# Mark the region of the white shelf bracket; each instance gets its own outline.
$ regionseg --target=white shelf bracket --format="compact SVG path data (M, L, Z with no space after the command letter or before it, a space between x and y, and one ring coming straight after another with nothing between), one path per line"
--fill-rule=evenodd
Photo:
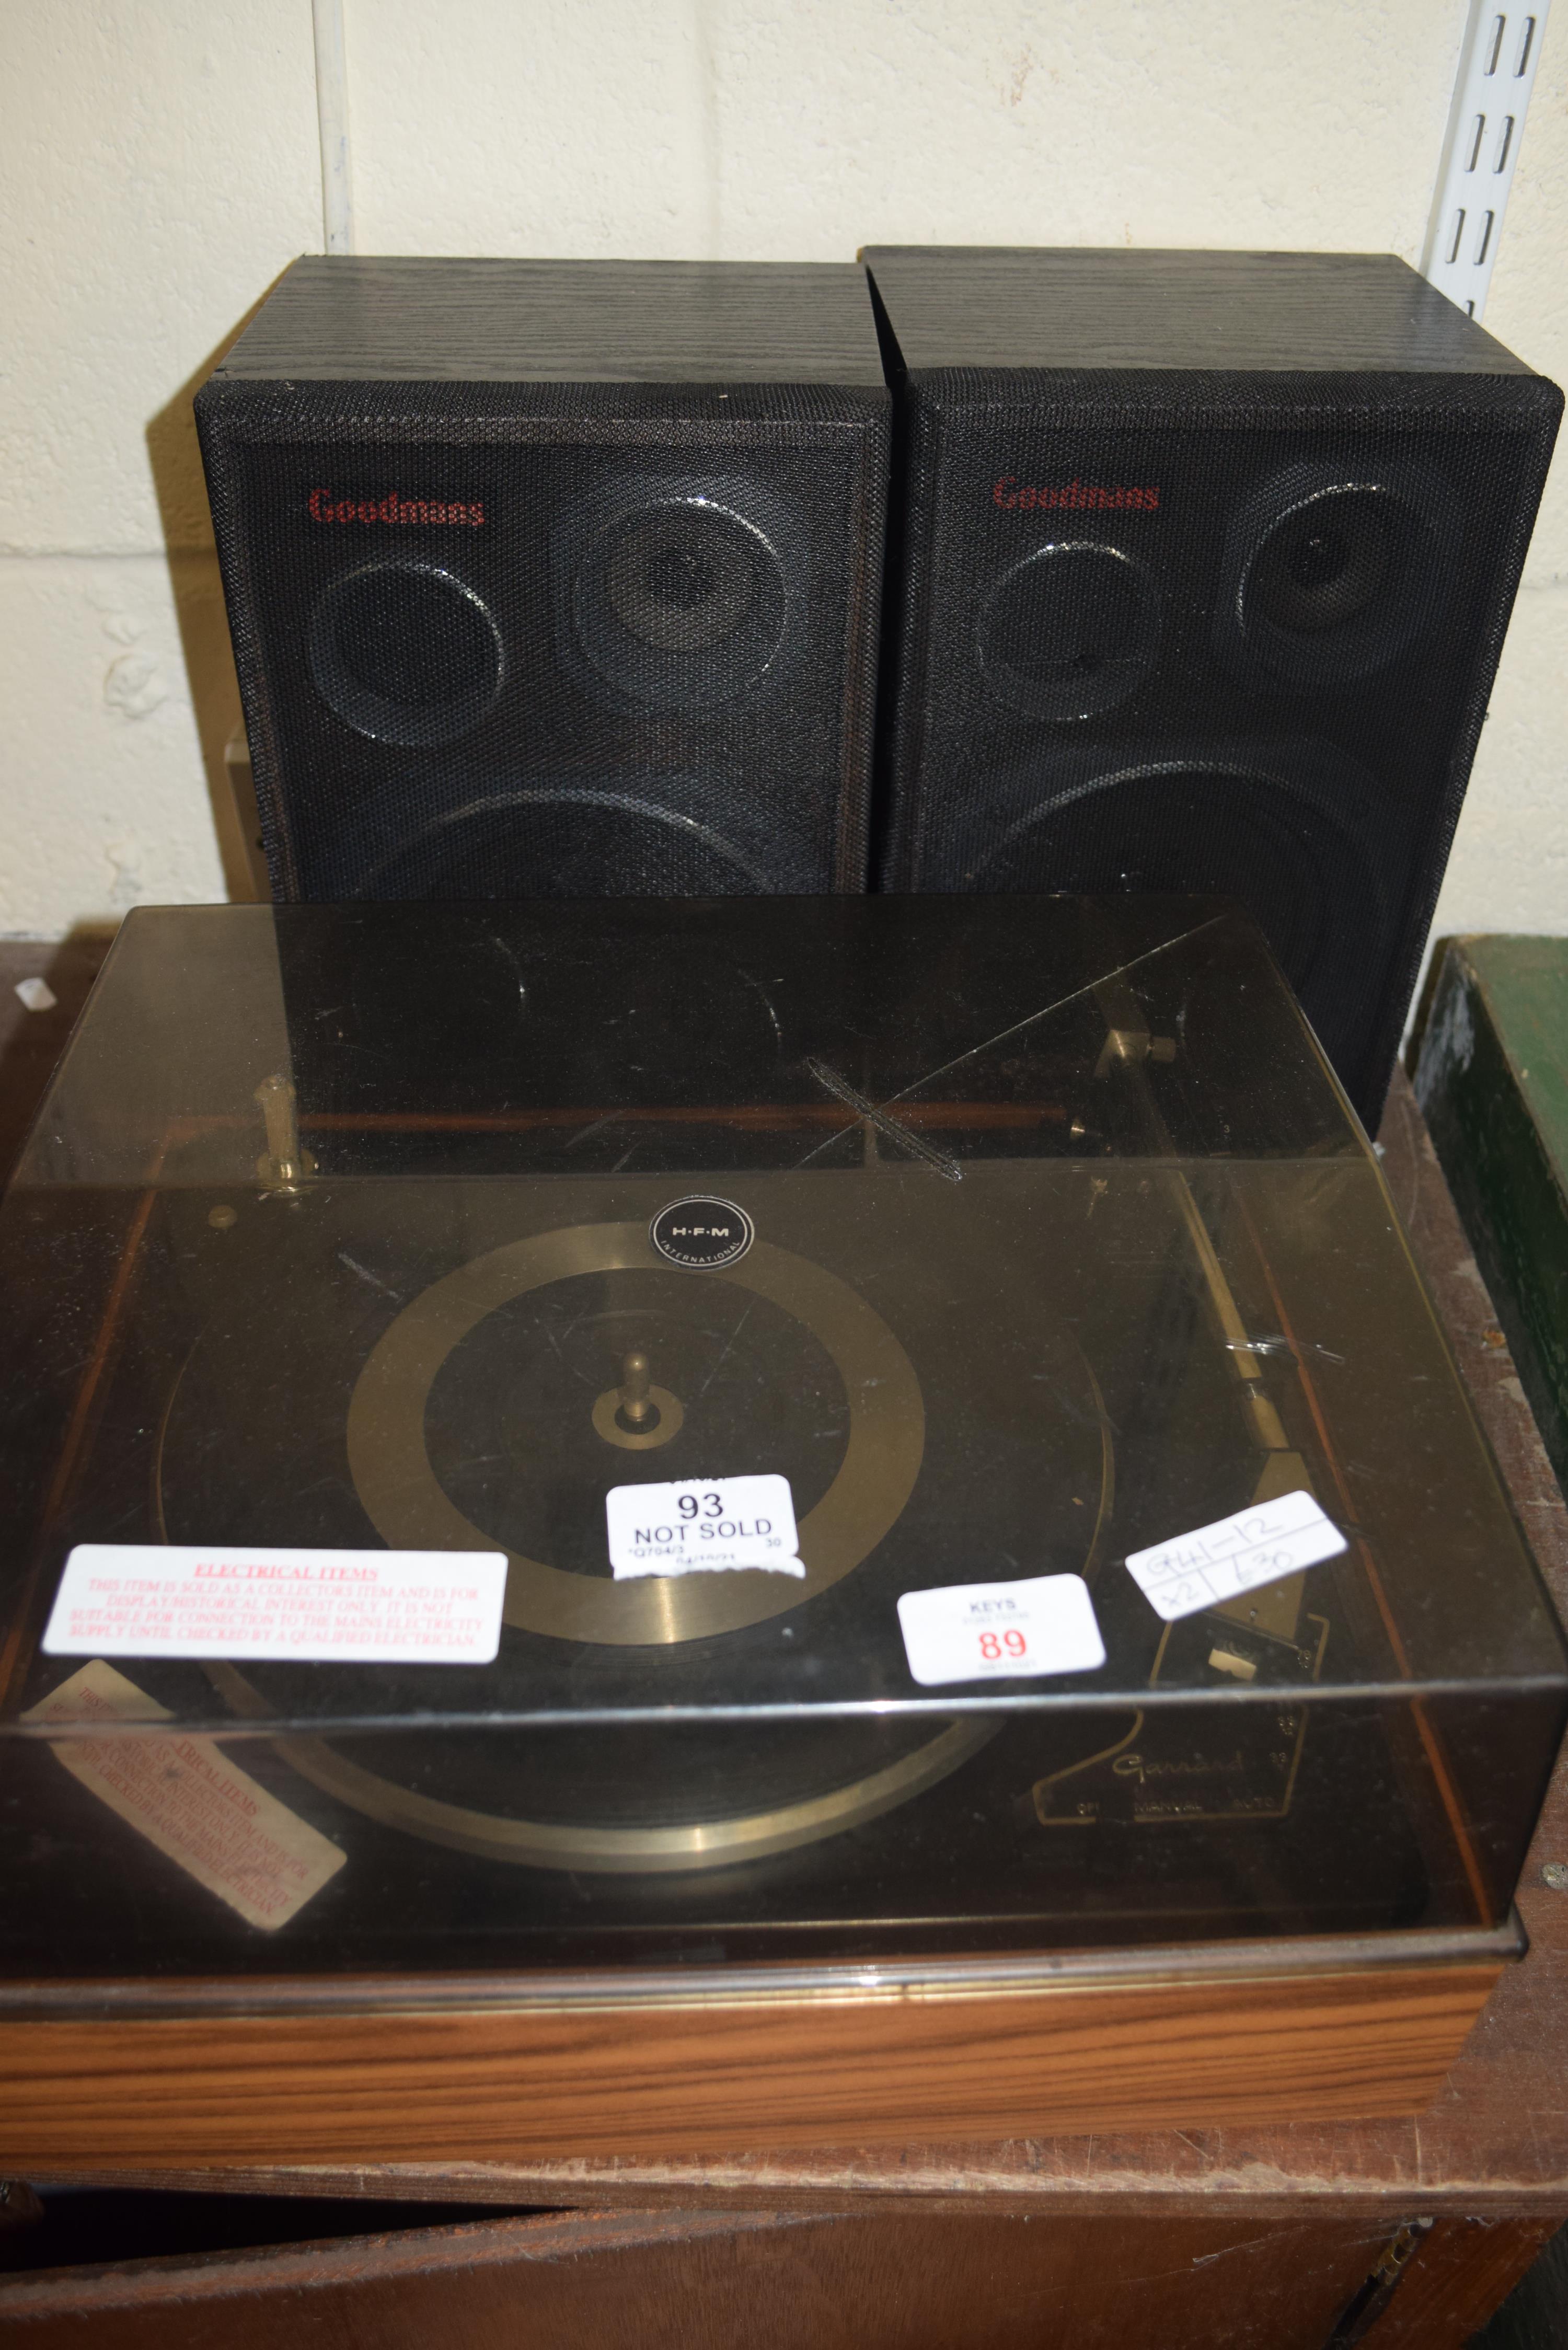
M1421 262L1422 274L1478 321L1482 317L1522 137L1526 111L1540 57L1551 0L1472 0Z
M324 246L327 254L351 254L356 249L349 147L347 74L342 0L313 0L316 75L323 195Z

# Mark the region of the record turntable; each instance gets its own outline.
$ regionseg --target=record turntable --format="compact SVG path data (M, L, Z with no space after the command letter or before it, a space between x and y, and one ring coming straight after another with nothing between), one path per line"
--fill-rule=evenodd
M1562 1638L1410 1262L1375 1161L1255 932L1218 902L1001 899L179 909L129 919L0 1215L14 1329L6 1420L6 1870L0 2015L90 2041L107 2078L176 2018L204 2062L299 2034L472 2028L504 2144L696 2146L927 2126L1062 2126L1260 2109L1403 2111L1428 2092L1517 1939L1509 1904L1568 1705ZM489 1651L298 1630L297 1577L375 1584L380 1560L426 1562L403 1625L495 1578ZM123 2093L73 2109L49 2074L14 2151L57 2161L139 2125ZM278 2150L302 2125L258 2086L230 2116L234 2148ZM1174 2012L1202 2021L1203 2063L1173 2054ZM1075 2064L1103 2025L1125 2057ZM448 2134L412 2101L410 2145ZM863 2070L845 2104L844 2034Z

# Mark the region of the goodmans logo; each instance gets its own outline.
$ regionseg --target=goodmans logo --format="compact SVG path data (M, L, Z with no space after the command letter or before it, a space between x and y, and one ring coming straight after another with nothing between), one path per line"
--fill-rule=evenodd
M405 496L394 490L379 498L340 498L331 489L317 488L308 494L308 513L317 523L345 525L455 525L479 528L485 523L484 508L481 501L453 502Z
M1139 486L1086 484L1076 479L1062 486L1034 486L1019 484L1014 476L1003 476L995 483L992 494L995 504L1009 510L1058 509L1072 510L1138 509L1151 512L1158 508L1160 493L1158 485Z

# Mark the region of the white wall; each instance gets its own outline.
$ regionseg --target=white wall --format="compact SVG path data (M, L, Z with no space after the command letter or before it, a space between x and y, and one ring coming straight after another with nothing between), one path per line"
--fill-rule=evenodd
M1463 0L346 0L353 173L361 251L850 258L861 242L928 239L1419 249L1462 28ZM222 746L238 714L188 406L192 390L290 257L322 243L310 0L14 0L0 16L0 931L50 936L140 900L215 898L241 870L222 776ZM1442 928L1568 929L1568 468L1560 463L1514 623L1439 918ZM1568 376L1568 21L1550 27L1486 323L1547 373Z

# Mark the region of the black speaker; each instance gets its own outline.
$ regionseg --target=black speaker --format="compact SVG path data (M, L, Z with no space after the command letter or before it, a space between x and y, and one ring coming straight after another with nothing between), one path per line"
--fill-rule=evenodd
M864 273L853 266L310 258L291 267L195 401L274 892L287 900L863 889L890 409Z
M900 510L881 886L901 890L1215 890L1241 899L1261 923L1359 1113L1371 1125L1383 1103L1563 406L1561 396L1397 259L1361 255L877 248L867 253L898 405L895 497Z

